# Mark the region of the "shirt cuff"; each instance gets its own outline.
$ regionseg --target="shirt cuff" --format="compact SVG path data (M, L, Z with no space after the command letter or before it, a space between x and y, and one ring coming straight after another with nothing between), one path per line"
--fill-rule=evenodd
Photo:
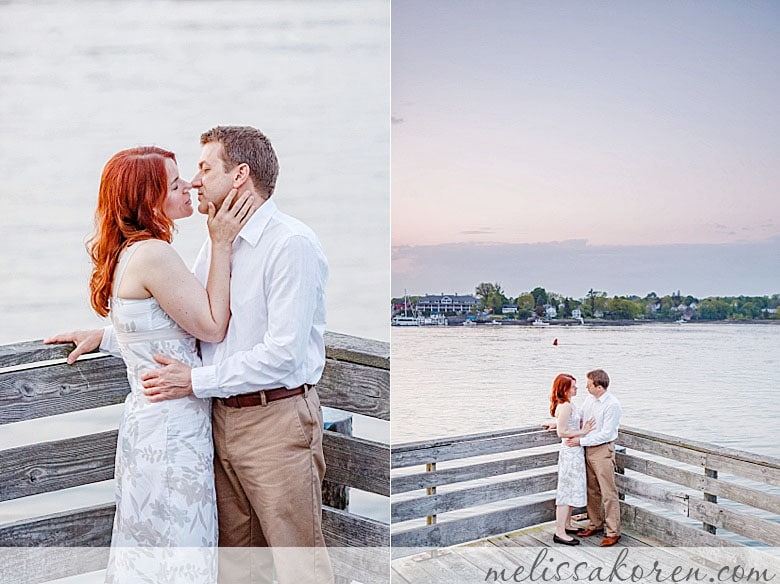
M212 397L218 387L215 366L203 366L201 367L192 368L191 373L191 381L193 390L193 394L197 397L202 398Z

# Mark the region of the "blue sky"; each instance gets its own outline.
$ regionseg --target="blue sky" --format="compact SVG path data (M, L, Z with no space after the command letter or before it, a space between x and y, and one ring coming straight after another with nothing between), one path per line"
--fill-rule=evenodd
M524 272L517 285L524 290L547 283L565 265L572 291L592 287L589 279L598 265L585 257L610 258L612 293L668 292L686 286L696 295L780 292L780 163L780 120L776 104L780 97L780 4L769 2L482 2L394 0L393 4L392 73L393 156L392 187L393 292L424 292L433 269L438 275L436 292L466 291L460 282L507 281ZM628 275L638 258L643 258L652 288L641 291L644 282ZM469 259L445 269L454 245ZM549 259L543 265L526 258L519 248ZM552 242L564 242L557 254L547 255Z

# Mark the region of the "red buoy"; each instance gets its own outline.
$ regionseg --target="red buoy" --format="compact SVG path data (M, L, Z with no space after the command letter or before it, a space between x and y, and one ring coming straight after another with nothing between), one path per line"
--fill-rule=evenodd
M558 340L556 337L553 342L553 345L556 346L558 345Z

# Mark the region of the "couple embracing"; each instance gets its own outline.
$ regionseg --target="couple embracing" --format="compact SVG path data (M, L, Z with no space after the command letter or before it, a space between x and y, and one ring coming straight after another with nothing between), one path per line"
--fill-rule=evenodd
M97 348L124 358L130 387L119 428L115 472L117 502L106 582L216 582L217 574L216 546L223 548L218 561L219 581L232 584L272 582L274 568L280 584L333 581L321 527L321 484L324 474L322 410L314 387L324 369L325 292L328 264L317 237L306 225L278 211L273 199L279 162L268 138L254 127L221 125L202 134L199 167L191 183L181 178L174 153L155 146L131 148L115 154L105 165L99 186L95 233L89 244L93 267L90 285L92 306L98 314L110 317L111 325L103 330L79 331L56 336L45 342L76 342L68 361ZM205 215L209 233L191 272L171 245L175 221L193 215L190 188L197 189L199 213Z
M578 545L580 540L572 536L586 537L603 533L602 547L614 546L620 538L620 510L618 493L614 478L615 460L615 446L621 414L621 406L616 397L608 390L610 381L606 372L600 369L587 372L587 385L588 395L580 410L573 404L572 399L577 393L576 379L568 374L560 374L554 379L550 401L550 412L557 420L549 425L562 439L558 464L558 483L556 495L556 528L553 540L556 544ZM575 529L571 523L571 508L586 506L590 525L584 529Z

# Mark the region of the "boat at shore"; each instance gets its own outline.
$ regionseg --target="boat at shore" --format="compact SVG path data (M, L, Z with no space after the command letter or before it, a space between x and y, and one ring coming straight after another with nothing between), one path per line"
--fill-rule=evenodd
M421 326L420 319L419 317L409 316L399 316L392 317L391 324L393 326Z
M391 320L391 326L422 326L424 319L419 316L409 316L408 311L410 304L408 293L404 289L404 310L403 315L394 316ZM412 313L415 314L416 310L412 306Z
M541 327L545 327L550 326L550 323L542 320L540 319L536 319L532 322L532 326Z

